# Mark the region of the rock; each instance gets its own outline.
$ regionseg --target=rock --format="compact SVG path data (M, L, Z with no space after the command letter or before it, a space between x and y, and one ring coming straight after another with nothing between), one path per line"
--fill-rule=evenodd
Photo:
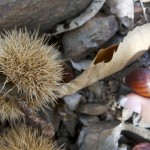
M141 16L143 11L140 5L141 5L140 2L136 1L134 4L134 20L135 24L139 19L140 21Z
M109 16L105 16L101 14L99 14L81 27L65 34L64 35L63 39L63 43L65 55L68 58L70 58L75 61L79 61L80 60L89 54L94 50L98 50L101 45L103 44L115 34L118 29L118 24L116 19L113 15Z
M45 108L38 113L39 115L42 119L47 121L48 123L52 123L52 124L54 128L55 132L57 132L59 128L61 120L59 115L58 112L54 110L50 110L50 108L47 108L43 107Z
M40 0L3 0L1 1L0 2L0 31L1 31L5 28L11 28L17 26L27 26L27 28L32 29L30 30L36 29L40 26L40 31L44 32L51 29L57 24L69 18L77 15L82 12L85 8L87 8L90 3L93 0L82 0L78 1L74 0L70 1L71 0L56 0L58 1L52 0L44 0L46 1Z
M70 137L70 135L67 128L64 124L63 122L62 122L59 129L59 132L57 132L57 136L60 137L65 137L66 138ZM63 143L62 142L62 144L63 144Z
M124 84L120 84L119 93L121 95L126 95L131 92L131 89L125 85Z
M93 104L95 103L87 103L79 105L78 109L76 110L81 113L86 114L92 115L99 116L103 114L107 111L107 107L99 103L95 104L97 103Z
M138 144L136 143L142 142L149 141L150 137L150 133L149 130L142 128L136 127L136 126L129 123L121 123L118 121L114 121L108 122L104 121L99 124L93 126L83 127L79 135L77 144L78 146L77 150L120 150L120 147L124 146L122 145L127 145L128 149L132 149L133 145Z
M59 137L57 140L57 145L58 143L59 147L63 146L63 149L65 146L65 149L67 145L68 146L69 145L69 141L68 138L64 137Z
M150 65L150 60L149 62L150 58L150 51L147 52L143 54L145 55L141 55L143 56L139 58L140 65L141 63L143 67L144 65L144 68L148 68Z
M119 42L122 42L124 38L124 36L122 34L118 33L116 33L111 39L106 42L103 46L105 48L109 47L113 45L117 45L121 43Z
M93 103L95 101L93 92L92 91L88 91L86 95L86 102L91 103Z
M96 82L88 87L88 88L92 93L93 91L94 97L95 98L97 99L102 98L104 90L105 90L104 86L104 82L103 81L100 81Z
M60 136L57 140L57 144L59 148L60 147L62 148L58 150L77 150L77 144L73 144L75 143L71 141L71 138L61 137Z
M142 128L140 128L128 123L121 123L114 128L109 128L107 124L106 127L102 129L101 129L100 133L98 137L98 141L97 145L96 150L120 150L120 146L121 148L124 144L125 145L129 148L127 149L132 149L133 145L134 145L140 142L149 141L150 137L150 132L147 131L149 130ZM115 122L110 122L111 125L112 123L112 127L114 127L113 126ZM94 150L93 148L92 150ZM87 140L86 141L87 143Z
M65 105L64 105L58 109L58 113L59 113L63 122L63 123L67 129L70 134L71 137L75 137L77 130L76 131L78 123L77 115L69 110L67 106Z
M85 126L89 126L94 125L100 123L100 121L98 117L96 116L92 116L83 114L79 114L78 117L81 123Z
M56 133L57 137L57 143L60 148L63 144L63 148L69 145L70 141L70 135L67 128L66 127L62 122L59 130L60 131Z
M109 86L111 92L114 93L118 92L119 88L119 84L118 81L109 80L111 81L108 82Z
M143 119L143 117L142 119L140 115L136 115L138 116L133 116L133 124L136 126L138 126L142 128L150 128L150 122Z
M120 21L120 26L122 26L124 28L128 29L132 29L133 20L134 16L133 18L134 12L133 1L131 0L124 1L124 0L115 0L111 1L107 1L106 4L108 9L107 13L108 12L112 14L115 14L118 19L119 23Z
M64 117L66 117L63 121L69 132L71 136L71 137L75 137L77 130L78 120L76 115L72 113L73 114L66 114L66 116Z
M71 111L77 110L76 109L78 106L81 100L82 95L81 95L77 93L74 94L69 96L66 96L62 99L64 99L64 101Z
M82 60L79 62L75 62L71 60L70 60L72 64L73 68L79 71L82 71L88 69L88 68L92 62L91 60L85 59L83 60Z
M118 122L114 121L115 122L101 122L100 124L92 126L87 127L83 127L79 135L78 142L78 150L100 150L101 148L99 146L99 142L100 144L102 139L104 141L107 136L109 136L112 130L112 128L114 128L117 124L118 126ZM116 149L111 149L114 150ZM103 148L102 150L104 150Z

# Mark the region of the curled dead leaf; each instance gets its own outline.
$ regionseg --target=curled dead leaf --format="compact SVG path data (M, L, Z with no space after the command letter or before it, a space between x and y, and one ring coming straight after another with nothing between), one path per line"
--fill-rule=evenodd
M108 62L112 59L113 53L117 50L118 46L119 45L114 45L112 46L111 46L105 49L101 49L96 56L94 60L94 65L99 64L97 63L103 62L107 63Z
M150 23L148 23L141 26L137 27L132 31L130 31L126 37L125 37L123 42L118 45L120 46L115 45L99 51L97 55L91 64L88 69L87 69L79 76L75 79L70 82L65 84L60 87L59 88L60 93L61 91L62 97L66 95L70 95L76 92L81 89L86 87L92 84L98 80L102 79L111 75L119 71L128 65L133 62L138 58L145 52L147 51L150 45Z

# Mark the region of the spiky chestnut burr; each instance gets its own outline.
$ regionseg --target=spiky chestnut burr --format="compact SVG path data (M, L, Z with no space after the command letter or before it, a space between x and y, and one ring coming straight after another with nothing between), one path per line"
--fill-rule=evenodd
M24 115L19 109L13 100L10 100L5 97L2 97L1 95L0 100L0 119L1 123L3 123L7 120L10 122L14 122L17 117L18 121L20 119L22 119L20 118L24 116Z
M62 61L58 59L59 54L53 46L49 46L45 44L45 36L38 37L38 33L29 33L25 28L24 30L20 29L20 30L15 29L11 31L5 31L5 33L1 35L0 40L0 72L7 76L7 80L13 83L15 87L17 87L18 91L24 95L25 95L24 99L28 105L32 108L41 108L49 102L55 105L56 99L61 95L57 89L57 88L62 80L62 74L63 70L62 65ZM3 106L4 111L9 107L5 107ZM2 100L0 103L6 103ZM9 109L11 109L11 105Z
M34 150L60 150L60 148L57 148L57 147L56 143L52 142L52 140L50 140L42 135L38 130L27 127L25 125L21 126L23 125L10 129L8 129L6 133L6 130L5 133L1 136L0 137L0 150Z

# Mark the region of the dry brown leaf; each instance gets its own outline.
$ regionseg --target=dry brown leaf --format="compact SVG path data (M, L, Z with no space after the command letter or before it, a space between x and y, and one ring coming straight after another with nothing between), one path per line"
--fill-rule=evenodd
M72 94L83 88L88 86L99 80L109 76L119 71L129 64L134 61L138 58L149 48L150 44L150 23L143 25L135 28L133 31L129 32L127 36L125 37L123 42L119 44L119 46L116 45L99 51L96 57L87 70L86 70L79 76L75 79L70 82L65 84L60 87L59 88L63 96Z

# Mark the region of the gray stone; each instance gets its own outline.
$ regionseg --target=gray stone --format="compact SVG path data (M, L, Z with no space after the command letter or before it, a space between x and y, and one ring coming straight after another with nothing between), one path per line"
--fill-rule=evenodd
M76 109L78 106L81 100L82 95L81 95L77 93L74 94L69 96L66 96L63 98L66 104L69 108L71 111L77 110Z
M40 117L44 120L45 120L49 123L53 123L52 124L54 128L55 132L57 132L59 128L61 120L59 115L57 111L53 110L50 110L50 108L45 108L45 106L43 110L45 111L42 111L42 109L39 113Z
M81 27L65 34L64 33L63 41L64 51L67 58L70 58L75 61L79 61L80 60L89 54L94 50L98 50L100 46L101 46L117 32L118 28L118 24L116 19L113 15L109 16L106 16L99 14Z
M77 115L69 110L67 106L65 105L64 105L60 108L59 109L58 113L59 113L63 122L63 123L67 129L70 134L71 137L74 137L75 136L77 132L77 128L78 122Z
M119 85L118 81L109 80L111 81L108 82L110 90L112 93L118 92L119 86Z
M27 26L27 28L32 29L30 30L36 29L40 26L40 31L42 31L43 32L53 28L55 25L69 18L77 15L82 12L85 8L87 8L90 3L93 0L78 0L80 1L72 0L56 0L8 0L1 0L0 3L0 31L5 28L11 28L17 26Z
M83 114L79 114L78 117L81 123L85 126L89 126L94 125L100 123L100 121L98 117L96 116L92 116Z
M105 138L109 136L112 131L113 128L117 125L118 125L118 122L114 122L116 121L112 122L101 122L100 124L92 126L87 127L83 127L79 135L78 142L78 150L104 150L99 147L99 143L101 143L101 141L105 141ZM114 150L116 149L112 149L110 150ZM105 144L104 146L106 146Z
M104 90L105 90L104 86L104 82L102 81L98 81L96 82L88 87L88 88L92 93L93 91L94 97L95 98L97 99L102 98Z
M67 120L63 121L69 132L71 136L71 137L75 137L77 133L77 131L78 119L75 117L73 115L71 119L71 116L69 120Z
M88 91L87 94L86 102L91 103L93 103L95 99L94 100L94 95L92 91Z
M58 137L57 142L57 144L61 147L63 144L63 148L67 146L65 145L69 145L69 141L68 138L64 137Z
M83 104L79 105L79 106L77 110L77 111L81 113L86 114L92 115L99 116L103 114L107 111L107 107L106 106L99 103L95 104L97 103L87 103Z
M118 33L116 33L111 39L106 42L103 46L105 48L109 47L113 45L117 45L121 43L119 42L122 42L124 38L124 36L122 34Z

